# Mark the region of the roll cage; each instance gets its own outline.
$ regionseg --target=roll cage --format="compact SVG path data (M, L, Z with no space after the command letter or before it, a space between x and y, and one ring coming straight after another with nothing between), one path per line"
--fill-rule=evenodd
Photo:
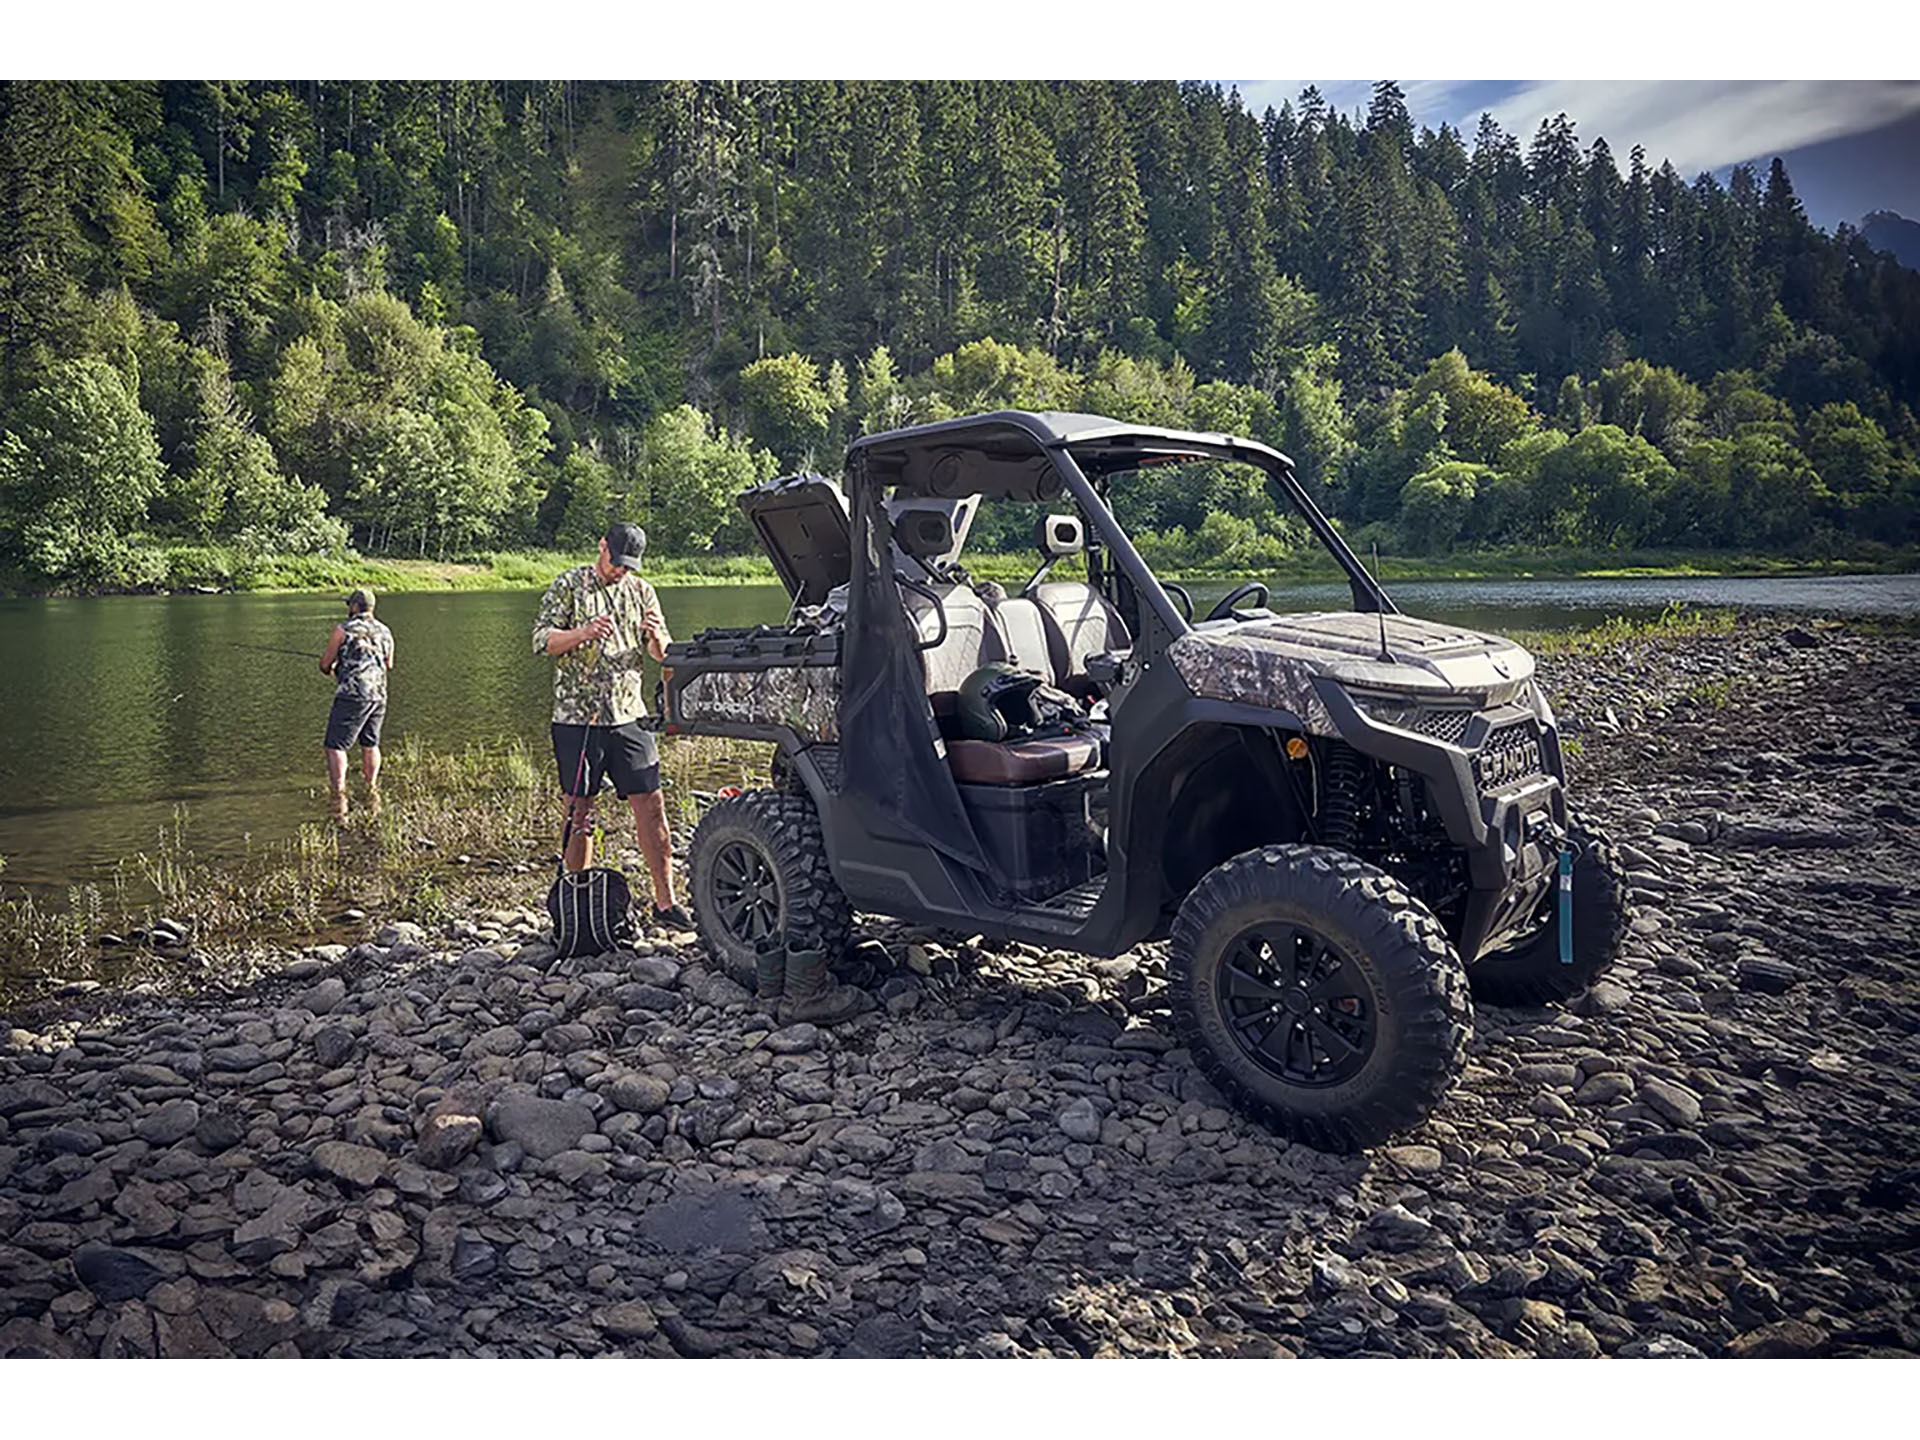
M1291 458L1265 444L1241 437L1124 424L1105 417L1068 413L1006 410L860 437L848 448L847 465L855 554L870 543L867 528L885 512L877 504L879 492L892 485L895 495L948 499L969 495L1033 502L1071 496L1089 527L1089 582L1110 593L1116 572L1154 621L1161 646L1192 629L1106 504L1111 475L1149 465L1209 460L1250 464L1261 470L1345 572L1356 611L1398 613L1390 597L1354 554L1296 478Z

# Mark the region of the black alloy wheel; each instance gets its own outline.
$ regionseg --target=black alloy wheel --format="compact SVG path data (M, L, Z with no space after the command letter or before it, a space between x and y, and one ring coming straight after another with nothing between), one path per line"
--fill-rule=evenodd
M782 908L778 879L763 852L745 841L733 841L716 850L713 863L712 892L716 923L734 940L755 947L779 928Z
M752 976L756 952L766 941L823 948L836 955L845 947L852 928L852 909L832 876L817 812L807 795L755 789L718 801L703 815L688 849L689 897L703 945L711 962L742 982Z
M1383 1141L1424 1121L1463 1070L1472 1020L1466 973L1438 918L1393 876L1345 852L1319 846L1271 845L1237 855L1208 871L1182 902L1169 939L1169 994L1176 1030L1198 1066L1229 1100L1289 1137L1324 1150L1347 1152Z
M1230 943L1216 982L1232 1036L1254 1063L1290 1085L1314 1088L1342 1084L1363 1069L1374 1047L1376 1010L1370 987L1356 964L1317 931L1302 925L1274 923L1252 926Z

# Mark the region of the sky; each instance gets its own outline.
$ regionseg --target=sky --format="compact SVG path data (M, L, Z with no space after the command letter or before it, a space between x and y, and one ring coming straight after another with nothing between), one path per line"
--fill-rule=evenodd
M1565 111L1584 145L1604 136L1623 171L1633 144L1643 144L1654 168L1665 158L1690 179L1704 169L1724 177L1735 164L1752 163L1761 171L1778 154L1812 222L1829 230L1843 220L1857 225L1869 210L1888 209L1920 219L1920 81L1789 80L1499 81L1399 81L1416 122L1431 127L1450 121L1470 141L1483 110L1527 145L1541 121ZM1233 81L1255 115L1296 97L1308 81ZM1364 111L1371 98L1372 81L1315 81L1330 105L1348 113Z

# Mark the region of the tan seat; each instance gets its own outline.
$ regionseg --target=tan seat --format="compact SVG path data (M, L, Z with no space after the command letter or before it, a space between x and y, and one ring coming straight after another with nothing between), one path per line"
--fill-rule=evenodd
M993 632L991 638L1000 652L998 658L1020 669L1040 675L1050 684L1058 684L1062 677L1056 667L1058 647L1049 634L1049 628L1040 606L1030 599L1011 597L986 602Z
M1098 591L1082 581L1045 582L1034 588L1032 598L1047 621L1057 683L1064 684L1075 676L1084 676L1087 656L1113 651L1129 650L1133 641L1122 618Z
M1097 764L1100 748L1097 740L1076 736L999 743L977 740L952 740L947 743L949 766L957 782L969 784L1000 785L1034 784L1086 771Z
M996 658L1000 648L985 603L971 589L958 585L932 586L941 601L939 612L923 595L903 588L900 595L919 640L929 641L941 633L940 613L946 617L946 635L940 644L920 653L928 694L954 691L987 659Z

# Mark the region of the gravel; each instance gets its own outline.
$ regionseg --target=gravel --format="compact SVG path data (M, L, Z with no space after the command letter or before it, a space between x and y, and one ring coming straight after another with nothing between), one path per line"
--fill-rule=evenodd
M1542 661L1543 680L1572 740L1576 803L1621 841L1636 921L1620 965L1574 1007L1478 1012L1467 1077L1424 1126L1365 1156L1333 1157L1289 1145L1228 1109L1172 1039L1160 945L1107 962L876 921L843 968L877 1006L844 1025L778 1027L685 936L557 963L532 910L468 917L444 932L369 923L369 944L316 948L257 984L181 998L97 991L24 1010L0 1023L0 1355L1257 1355L1830 1356L1920 1352L1920 1098L1920 924L1914 642L1860 628L1753 620L1734 630Z

